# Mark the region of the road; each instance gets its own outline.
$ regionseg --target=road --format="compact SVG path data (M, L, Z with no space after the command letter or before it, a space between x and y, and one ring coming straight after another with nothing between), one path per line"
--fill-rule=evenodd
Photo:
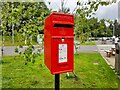
M17 55L19 53L15 53L16 46L4 46L3 49L3 56L10 56ZM27 47L28 46L23 46L23 48L19 48L18 52L19 50L19 52L23 52ZM38 45L36 45L34 51L35 52L37 52L38 48ZM1 52L0 55L1 57L2 55L2 47L0 47Z
M80 45L78 49L78 52L94 52L98 51L97 46L95 45L85 45L87 46Z
M95 41L97 45L90 45L84 46L82 45L78 46L78 52L97 52L103 50L108 50L115 45L112 44L112 42L108 41L107 40L107 44L103 45L101 45L101 41ZM10 56L17 55L17 53L15 53L15 50L16 46L6 46L4 47L3 47L3 56ZM28 47L26 46L22 47L24 48L19 48L19 52L25 51L24 50ZM34 52L37 52L38 48L38 46L35 46L35 48ZM2 48L2 47L0 47L1 50ZM0 55L1 54L2 54L1 52ZM2 56L2 55L1 55L1 56Z
M99 40L97 41L95 41L98 49L100 51L106 50L110 50L112 48L110 47L115 47L114 43L113 45L112 43L109 39L108 41L107 39L106 44L101 44L101 41Z

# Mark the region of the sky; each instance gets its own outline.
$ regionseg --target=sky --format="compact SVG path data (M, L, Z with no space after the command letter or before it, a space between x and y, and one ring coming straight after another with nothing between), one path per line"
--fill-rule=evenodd
M118 19L118 3L113 3L113 4L106 6L99 6L98 10L97 11L95 17L98 17L99 21L101 19L108 19L113 20ZM60 7L61 3L61 0L45 0L45 2L51 1L50 2L52 3L49 5L46 3L48 7L52 9L54 11L58 11L58 9L62 7ZM78 0L66 0L64 1L68 1L67 2L65 6L66 7L70 8L71 12L70 10L71 13L75 7ZM88 0L81 0L79 0L83 2L84 1L84 2ZM107 0L101 0L104 1L109 1ZM120 0L117 0L117 2L120 1Z

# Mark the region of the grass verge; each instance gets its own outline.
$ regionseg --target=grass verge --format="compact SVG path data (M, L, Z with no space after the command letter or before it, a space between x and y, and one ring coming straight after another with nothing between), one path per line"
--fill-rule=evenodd
M95 42L91 41L87 41L83 43L80 44L83 45L96 45Z
M66 78L66 74L64 73L60 75L60 87L63 88L118 88L118 82L117 77L112 70L106 63L99 53L80 53L77 55L75 55L75 71L79 79L77 80L74 79L76 78ZM24 59L18 56L9 56L3 57L2 66L2 87L5 88L54 88L54 75L51 75L49 71L44 64L43 61L44 60L43 55L42 55L37 58L35 64L28 63L28 65L24 65ZM72 73L70 73L70 76L72 76Z
M24 41L20 42L17 36L14 37L14 43L12 43L12 36L4 36L5 42L4 40L4 46L16 46L20 44L25 45L25 42ZM34 40L31 42L35 45L39 44ZM0 42L2 43L0 45L1 47L3 42L1 40ZM1 39L3 37L1 36L0 36Z

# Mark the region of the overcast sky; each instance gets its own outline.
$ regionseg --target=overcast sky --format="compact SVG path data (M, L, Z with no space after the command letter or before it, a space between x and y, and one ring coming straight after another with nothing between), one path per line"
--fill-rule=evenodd
M98 19L104 19L102 18L107 19L112 19L110 20L118 19L118 3L114 3L114 4L106 6L100 6L96 13L95 17L98 17ZM50 1L51 3L49 6L48 4L46 5L50 7L48 8L50 8L54 11L58 11L58 8L62 8L59 6L61 5L60 1L62 0L45 0L46 2ZM75 7L78 0L64 0L67 1L66 5L64 6L70 8L71 12L72 12ZM80 0L83 1L88 1L86 0ZM117 2L120 1L120 0L117 0ZM107 0L103 0L105 1Z

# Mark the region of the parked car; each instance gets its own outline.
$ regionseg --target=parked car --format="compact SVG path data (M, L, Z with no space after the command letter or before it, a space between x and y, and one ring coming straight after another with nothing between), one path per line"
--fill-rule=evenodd
M120 37L117 38L119 39L118 42L120 42Z
M106 42L107 38L106 37L102 37L102 44L106 44Z

